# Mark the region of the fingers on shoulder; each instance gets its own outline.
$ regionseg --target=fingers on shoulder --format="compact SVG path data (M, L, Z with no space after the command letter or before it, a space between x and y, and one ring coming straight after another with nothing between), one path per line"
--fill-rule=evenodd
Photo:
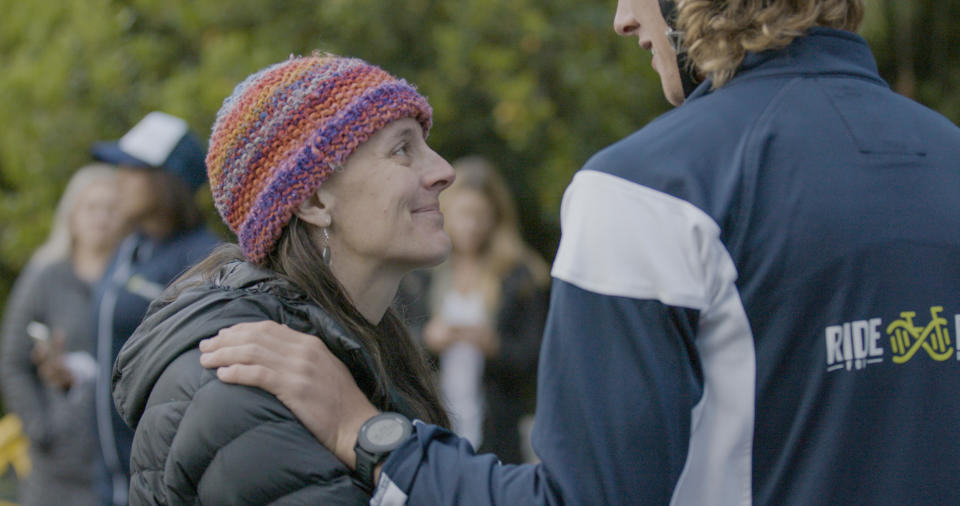
M281 332L285 329L289 329L286 326L271 320L260 320L256 321L242 322L221 329L217 335L219 337L228 340L250 340L266 334L267 335Z
M257 387L268 391L276 395L277 388L282 379L278 373L269 367L257 364L242 364L237 363L217 368L216 375L222 382L226 383Z

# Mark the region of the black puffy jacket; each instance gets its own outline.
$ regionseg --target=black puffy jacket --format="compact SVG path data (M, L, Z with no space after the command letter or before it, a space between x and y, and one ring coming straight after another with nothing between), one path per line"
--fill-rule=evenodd
M348 366L362 390L369 392L374 379L368 355L341 325L289 283L249 263L237 261L223 265L211 281L182 291L171 303L154 302L137 331L125 344L113 368L113 393L116 406L126 422L136 430L131 459L130 504L365 504L370 498L340 461L327 451L279 400L263 390L223 383L199 364L198 342L235 323L269 319L317 336Z

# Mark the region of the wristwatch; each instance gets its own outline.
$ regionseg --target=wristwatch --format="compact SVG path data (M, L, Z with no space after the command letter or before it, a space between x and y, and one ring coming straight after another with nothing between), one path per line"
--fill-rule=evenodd
M356 473L363 484L372 490L373 488L374 469L380 463L395 449L401 445L412 433L412 425L409 419L399 413L391 412L384 412L369 419L361 426L354 449L356 454Z

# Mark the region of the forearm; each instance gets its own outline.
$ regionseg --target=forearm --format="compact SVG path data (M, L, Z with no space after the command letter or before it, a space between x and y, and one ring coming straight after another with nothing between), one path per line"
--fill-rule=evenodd
M376 492L371 504L378 505L395 504L390 499L396 499L398 492L406 495L407 504L466 505L511 505L515 504L536 505L569 504L569 498L563 499L550 480L546 468L540 465L502 465L493 454L475 455L469 443L442 428L416 421L414 436L391 454L384 464Z
M362 400L366 402L355 401L350 408L349 414L344 418L339 426L337 440L332 450L337 457L352 470L356 470L356 456L355 447L360 429L364 422L380 412L365 399ZM381 466L378 466L374 473L374 484L377 480Z

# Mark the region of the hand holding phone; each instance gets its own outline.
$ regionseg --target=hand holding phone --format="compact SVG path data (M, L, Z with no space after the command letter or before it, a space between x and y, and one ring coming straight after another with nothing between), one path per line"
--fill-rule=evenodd
M46 324L32 320L26 327L26 334L37 341L41 341L43 342L48 341L51 333L50 328Z
M48 326L42 323L34 321L27 325L27 334L36 341L30 357L37 368L38 376L47 384L61 390L67 390L73 385L73 378L63 359L64 337L62 331L52 332Z

